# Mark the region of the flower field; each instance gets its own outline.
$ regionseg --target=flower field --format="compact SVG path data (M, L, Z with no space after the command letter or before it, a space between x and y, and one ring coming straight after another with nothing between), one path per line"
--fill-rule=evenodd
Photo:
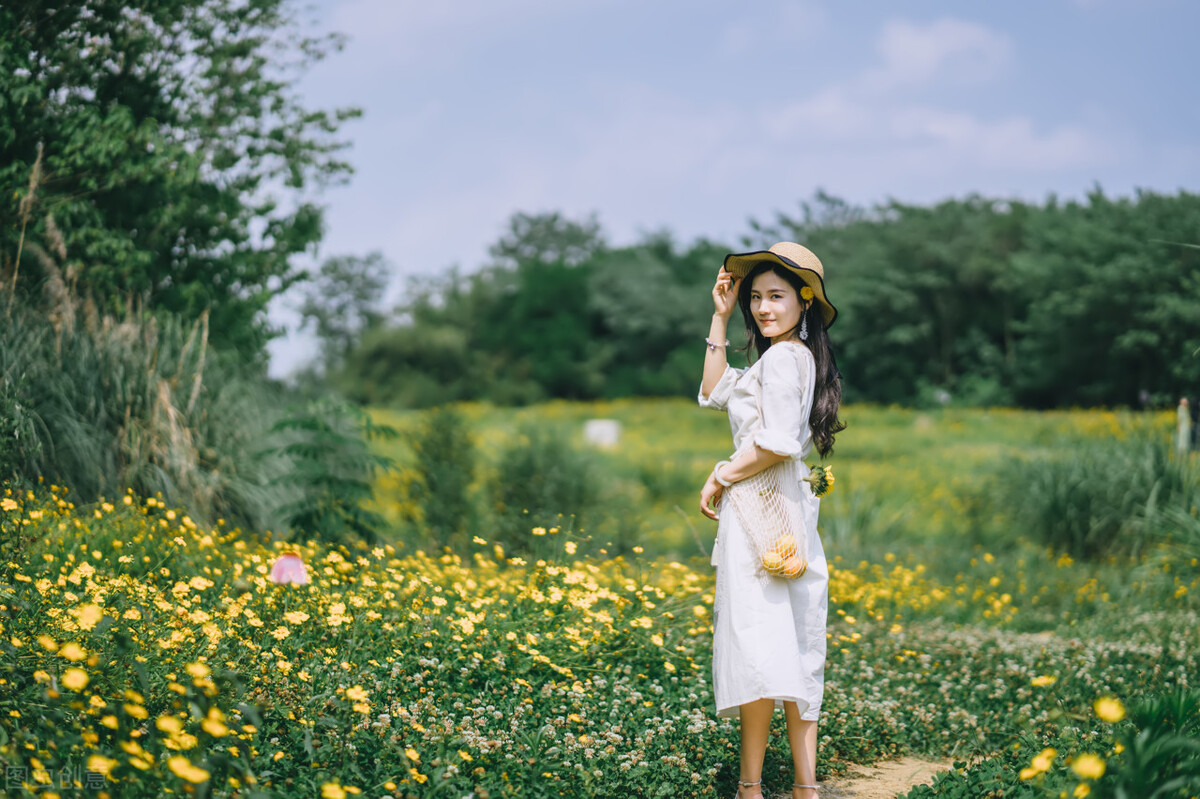
M538 557L506 553L481 528L468 555L429 553L409 547L280 542L217 524L206 528L154 498L127 496L89 507L75 507L63 488L0 497L4 560L0 573L0 755L12 796L252 796L587 797L732 795L737 773L737 724L714 718L710 681L712 573L704 560L653 556L583 557L585 538L564 528L537 529ZM1085 564L1018 538L1002 552L971 545L927 563L916 561L904 539L861 560L833 557L826 703L820 730L821 777L905 751L952 758L959 767L932 788L914 789L912 796L1099 796L1153 759L1154 741L1187 731L1198 714L1193 680L1200 662L1196 601L1200 569L1171 548L1149 547L1137 558ZM306 585L275 584L267 576L276 557L293 548L301 554L312 580ZM764 772L768 788L788 784L790 767L779 723ZM1179 690L1175 725L1138 744L1137 734L1171 714L1138 710L1147 702L1166 702ZM837 496L866 460L838 472Z

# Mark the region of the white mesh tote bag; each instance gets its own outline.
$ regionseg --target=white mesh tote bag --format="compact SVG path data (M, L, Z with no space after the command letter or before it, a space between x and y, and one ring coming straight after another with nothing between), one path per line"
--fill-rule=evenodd
M734 508L756 561L756 575L763 579L774 577L794 580L805 573L808 565L807 532L800 461L789 458L725 488L722 503L729 502Z

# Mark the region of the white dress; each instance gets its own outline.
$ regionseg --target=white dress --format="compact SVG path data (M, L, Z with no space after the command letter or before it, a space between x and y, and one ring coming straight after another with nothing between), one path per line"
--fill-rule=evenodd
M755 575L755 560L733 507L725 502L719 512L718 534L711 562L717 568L714 619L713 685L718 716L739 716L741 704L764 698L775 698L777 708L785 701L795 701L804 720L818 720L823 695L827 612L828 568L817 529L819 502L806 482L802 487L808 542L808 572L794 580L773 578L763 583ZM743 369L728 367L708 397L698 394L699 405L728 411L735 451L751 444L796 459L804 459L814 448L809 420L815 383L815 362L810 349L796 341L772 345L752 366Z

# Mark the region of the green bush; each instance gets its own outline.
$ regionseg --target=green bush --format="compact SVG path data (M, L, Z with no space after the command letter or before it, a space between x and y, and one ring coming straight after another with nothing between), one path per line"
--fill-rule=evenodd
M475 472L476 450L462 413L452 406L441 406L428 413L412 442L420 478L413 488L414 499L421 510L421 539L439 549L446 545L460 552L465 551L470 529L474 529L477 516L469 491Z
M396 438L394 428L374 424L365 411L341 402L319 399L303 410L279 420L271 429L271 434L286 434L290 440L278 447L262 450L260 458L280 454L287 458L290 467L274 481L293 496L278 509L282 517L293 532L332 542L339 542L358 537L369 542L378 542L386 522L376 513L364 507L364 503L372 498L375 473L393 466L391 459L369 451L371 440Z
M575 447L563 430L537 423L521 425L513 437L498 453L489 489L494 518L495 536L505 547L520 553L545 554L548 530L572 534L590 524L599 511L601 467L593 455Z

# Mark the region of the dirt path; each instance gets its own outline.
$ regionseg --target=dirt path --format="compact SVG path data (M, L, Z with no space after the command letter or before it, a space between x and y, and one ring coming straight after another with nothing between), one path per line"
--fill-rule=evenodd
M931 762L911 757L906 757L899 760L882 762L869 767L862 767L849 776L826 781L819 792L820 799L892 799L918 785L931 783L936 773L952 768L949 762ZM777 794L773 793L771 799L787 799L792 795L786 791Z

